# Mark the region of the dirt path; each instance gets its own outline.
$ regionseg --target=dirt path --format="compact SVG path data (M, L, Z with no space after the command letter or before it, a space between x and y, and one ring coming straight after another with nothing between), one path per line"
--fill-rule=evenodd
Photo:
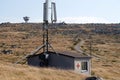
M87 55L93 57L97 59L104 59L99 56L94 54L90 55L89 53L84 53L86 52L82 51L81 46L84 45L85 41L86 40L81 40L81 41L77 43L74 47L75 50L79 53Z
M84 43L84 40L83 40L79 42L74 46L74 48L75 50L80 53L84 53L81 48L81 47Z

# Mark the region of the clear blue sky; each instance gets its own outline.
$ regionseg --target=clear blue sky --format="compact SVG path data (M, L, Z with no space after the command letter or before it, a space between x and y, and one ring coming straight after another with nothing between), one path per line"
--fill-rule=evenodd
M56 2L57 10L58 22L62 21L76 23L120 23L120 0L53 0ZM22 17L27 16L31 17L30 18L30 22L42 22L43 8L43 2L45 2L45 0L0 0L0 23L5 22L24 22L22 18Z

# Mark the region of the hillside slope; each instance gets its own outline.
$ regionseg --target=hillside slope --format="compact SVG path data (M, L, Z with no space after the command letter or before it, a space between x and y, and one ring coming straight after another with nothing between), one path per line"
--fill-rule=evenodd
M38 68L32 67L25 65L18 65L6 63L0 61L0 80L74 80L72 79L77 80L84 80L85 78L85 76L83 75L75 74L74 72L70 71L59 70L55 69L43 68Z
M120 24L80 24L76 25L72 24L67 24L69 25L55 25L55 27L51 26L49 30L49 40L53 47L55 51L75 51L74 46L81 41L84 40L84 44L80 45L80 49L86 53L90 54L90 42L91 44L91 54L93 57L92 62L92 75L100 76L106 80L119 80L120 78L120 28ZM53 69L41 68L36 68L25 65L16 65L12 64L14 63L22 58L22 57L36 49L38 46L42 45L42 24L32 23L26 24L20 23L16 24L6 23L2 23L4 24L0 24L0 79L3 80L53 80L79 80L84 78L84 76L78 75L71 71L66 71ZM94 57L93 55L97 56L98 57ZM22 62L20 63L24 63L26 62Z

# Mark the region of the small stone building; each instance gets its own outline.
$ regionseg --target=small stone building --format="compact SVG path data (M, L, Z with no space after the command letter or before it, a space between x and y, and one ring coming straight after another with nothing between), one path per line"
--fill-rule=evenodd
M89 75L91 74L91 57L86 55L70 52L48 52L50 53L46 56L48 57L46 60L45 56L46 57L43 53L34 55L32 55L28 57L27 58L28 65L40 67L51 67L68 70L74 70L75 72Z

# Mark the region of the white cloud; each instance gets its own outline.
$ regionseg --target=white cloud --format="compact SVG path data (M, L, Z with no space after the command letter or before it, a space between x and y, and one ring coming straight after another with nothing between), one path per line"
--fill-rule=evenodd
M65 21L67 23L112 23L110 21L104 18L98 17L89 17L85 16L87 17L67 17L59 19L58 21Z

